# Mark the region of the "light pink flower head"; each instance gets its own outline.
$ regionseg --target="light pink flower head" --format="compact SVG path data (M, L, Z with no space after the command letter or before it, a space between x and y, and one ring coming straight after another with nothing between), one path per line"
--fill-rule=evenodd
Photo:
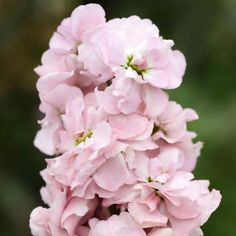
M174 51L170 48L173 46L173 41L169 40L163 40L163 38L159 36L159 29L149 20L140 18L136 16L130 16L132 17L112 20L108 22L100 28L90 32L86 36L86 43L80 46L79 47L79 57L89 72L98 75L106 75L109 69L113 72L115 77L120 78L132 79L141 84L147 83L158 88L176 88L181 84L186 65L184 57L179 51ZM99 66L94 69L94 65L95 61Z
M41 127L36 136L34 143L42 152L56 157L46 159L47 167L41 173L46 184L40 191L43 200L49 208L38 207L31 212L30 223L31 232L35 236L168 236L203 236L200 228L219 205L221 198L219 191L209 189L209 181L194 180L193 171L202 146L201 142L193 143L196 134L187 130L188 122L198 119L196 112L190 108L184 109L174 101L169 101L169 97L163 89L174 89L181 85L186 65L185 58L181 52L173 49L174 41L161 38L157 27L149 20L134 16L106 21L104 9L95 3L75 8L70 17L63 20L50 40L49 49L42 55L42 65L38 66L35 70L40 77L37 86L41 103L39 109L46 116L39 122Z

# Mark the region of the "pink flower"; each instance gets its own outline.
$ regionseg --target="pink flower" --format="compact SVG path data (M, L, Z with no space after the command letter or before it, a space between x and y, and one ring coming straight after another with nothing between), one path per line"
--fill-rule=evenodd
M89 4L84 6L80 6L73 11L71 17L65 19L57 29L50 41L50 49L43 54L42 61L42 66L37 67L35 70L40 76L55 72L67 72L74 71L82 69L81 65L77 61L76 56L78 52L77 48L84 40L84 34L97 27L105 23L105 13L101 6L94 4ZM83 74L81 74L82 79L83 81ZM78 79L80 80L80 75ZM89 79L89 77L86 78Z
M56 158L47 160L48 164L47 168L45 171L47 176L51 176L50 179L53 178L53 180L60 185L62 189L64 186L69 187L73 190L77 186L81 187L86 184L90 177L105 161L104 156L99 156L95 159L88 159L90 153L89 151L85 151L78 154L80 155L69 152L67 152L60 156ZM45 178L46 184L46 189L50 188L50 182Z
M34 143L43 153L56 156L46 160L48 166L40 173L46 184L40 191L43 200L49 208L37 207L31 212L30 223L31 232L35 236L121 236L125 235L138 236L203 236L200 228L217 208L221 200L221 194L216 190L209 191L209 181L194 180L193 172L202 146L201 142L193 143L196 134L187 130L187 123L199 118L196 112L190 108L184 109L174 101L169 101L168 94L162 89L174 89L181 85L186 65L185 59L181 52L172 49L175 42L161 38L158 28L148 19L141 19L137 16L106 21L104 9L96 4L89 4L75 9L69 18L64 19L50 40L49 49L42 55L42 64L35 69L40 77L37 86L41 103L39 109L45 116L40 122L41 128L36 135Z
M154 136L155 141L156 140L160 138L161 138L165 140L170 143L174 143L176 142L184 136L187 130L187 122L192 121L198 119L198 116L194 110L190 109L183 109L180 105L175 102L169 102L164 111L158 117L155 122L157 131Z
M72 80L74 85L78 85L85 90L88 86L93 87L100 82L93 76L91 74L84 70L83 64L82 64L77 60L78 50L77 46L84 42L84 36L86 33L99 26L105 24L105 13L101 6L94 4L89 4L84 6L80 6L73 11L71 17L64 19L52 37L50 41L50 48L43 54L42 59L42 65L35 68L36 73L42 77L38 81L44 80L43 77L48 76L55 75L59 77L62 76L59 74L65 75L67 78L66 83L71 83Z
M95 219L91 220L91 230L89 234L89 236L120 236L124 235L137 236L146 236L146 234L132 218L127 212L123 212L119 215L120 216L116 215L111 216L108 220L104 221L96 221Z
M104 201L104 206L108 206L112 204L128 204L128 211L132 216L143 228L158 227L167 227L167 221L169 221L175 235L179 236L184 235L188 236L207 221L212 212L217 208L221 200L221 196L219 192L215 190L210 192L208 189L209 181L194 181L191 173L178 170L178 150L174 148L159 154L158 157L150 159L148 156L136 153L132 158L128 158L129 167L134 170L134 172L137 176L139 183L132 186L124 186L113 196L111 198Z
M213 190L210 193L207 187L207 183L203 181L193 181L185 190L185 192L181 198L185 201L182 204L180 199L175 202L170 203L166 202L166 209L169 215L169 219L176 236L186 235L187 236L190 234L197 235L201 235L201 233L198 229L198 227L202 226L216 209L219 205L221 200L221 196L219 191ZM177 209L182 205L181 209L185 209L183 211L187 213L189 214L180 214L180 212L177 213ZM174 201L173 197L170 201ZM187 202L183 198L188 199ZM198 216L196 215L199 211ZM196 192L199 191L199 193Z
M127 49L125 62L122 64L123 68L122 69L118 68L116 70L117 77L122 77L129 79L133 79L141 84L146 83L150 84L155 87L160 88L176 88L181 84L183 75L184 75L186 64L185 60L182 54L178 51L172 51L171 48L173 46L173 42L170 40L164 40L161 38L158 39L154 37L146 39L140 43L137 48L132 49L134 50Z
M175 176L177 172L181 170L180 159L180 153L178 149L174 147L161 148L161 152L158 152L159 149L151 151L152 155L148 152L135 152L129 149L129 155L126 155L126 160L130 169L132 169L136 175L138 180L141 182L147 182L145 181L151 182L155 181L163 184Z
M37 88L40 94L41 103L41 112L46 113L46 117L42 124L43 128L38 134L35 141L35 145L42 151L49 155L57 153L54 144L56 138L55 131L60 127L60 121L57 113L63 113L66 104L68 100L64 96L75 97L74 95L79 95L80 89L71 85L79 85L83 88L86 87L97 81L93 81L93 78L85 73L81 72L82 68L76 57L78 44L82 43L84 34L94 28L105 23L105 13L101 6L94 4L87 4L89 5L79 7L74 10L70 18L64 19L54 34L50 42L50 49L43 54L42 61L42 66L37 67L35 70L41 76L37 83ZM55 113L53 118L51 113ZM45 142L46 138L50 141ZM85 93L87 91L83 89Z
M109 157L108 153L106 153L107 157L104 154L95 158L89 158L90 152L86 150L78 154L68 152L56 158L47 160L48 164L47 168L42 173L44 179L47 185L40 191L45 202L52 202L58 192L69 187L73 192L73 196L89 199L93 199L97 195L104 198L109 198L113 196L119 188L126 184L135 184L136 179L132 172L128 167L125 161L124 154L123 155L119 153L114 156ZM116 172L112 171L116 168Z
M152 22L146 19L143 20L136 16L131 16L133 17L112 20L108 22L100 28L90 32L86 36L86 43L80 46L79 47L79 57L87 69L88 70L97 75L106 75L109 67L117 78L132 79L141 84L147 83L158 88L176 88L181 84L186 65L184 57L179 51L174 51L170 48L173 46L173 41L169 40L164 40L160 37L158 28L152 24ZM99 66L94 69L95 60Z
M187 131L181 139L180 139L176 142L172 144L160 139L157 142L157 143L159 147L159 152L161 152L172 147L177 148L179 152L178 163L178 169L182 169L181 170L190 172L193 171L196 165L197 159L200 155L201 150L203 146L202 142L193 143L193 140L196 136L196 134L192 132Z
M170 180L164 184L157 182L151 182L151 177L146 186L156 190L149 195L142 195L146 197L139 198L130 203L128 208L131 215L139 222L145 225L144 223L146 218L141 216L143 216L157 213L168 218L175 236L189 236L189 234L205 223L211 214L219 205L221 198L219 191L213 190L211 193L208 189L209 182L205 181L191 181L193 176L189 173L183 173L179 172ZM150 224L155 217L150 217L149 224ZM148 193L151 191L147 189L144 192ZM160 215L157 219L161 219Z
M66 191L59 193L55 200L53 202L50 208L45 208L39 207L34 209L31 214L30 221L31 232L35 236L74 236L77 229L79 227L90 218L94 211L97 205L97 199L90 201L84 199L76 198L67 199Z
M67 103L66 110L65 114L62 117L63 122L65 130L60 131L61 147L62 150L65 151L72 149L79 149L90 148L95 151L108 146L111 141L111 126L105 121L105 117L103 113L95 106L91 105L87 105L84 100L79 97Z

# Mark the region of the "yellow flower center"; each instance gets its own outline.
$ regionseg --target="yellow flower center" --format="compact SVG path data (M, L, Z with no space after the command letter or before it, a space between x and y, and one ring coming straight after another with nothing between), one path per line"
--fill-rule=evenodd
M78 137L79 136L75 137L75 141L74 141L76 146L84 142L89 138L91 138L92 134L93 136L93 131L89 129L88 131L83 133L82 135Z
M122 66L126 69L130 68L129 67L133 70L136 71L137 74L141 76L143 76L148 70L148 68L142 68L138 65L132 63L132 61L134 57L133 55L129 55L126 60L125 65Z

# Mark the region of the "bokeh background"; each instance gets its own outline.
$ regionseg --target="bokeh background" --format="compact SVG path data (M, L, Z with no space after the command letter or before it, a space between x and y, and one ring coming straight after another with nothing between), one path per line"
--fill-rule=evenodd
M175 99L186 107L193 107L200 114L200 120L191 124L191 129L198 132L198 139L203 140L205 145L195 173L197 178L210 179L213 187L221 190L223 196L222 205L203 228L206 236L235 236L236 210L236 154L236 0L116 0L93 1L99 3L106 9L108 19L136 14L143 17L152 19L159 27L162 35L166 38L174 39L178 48L186 55L188 66L182 86L177 90L170 92L171 98ZM31 210L36 206L42 204L38 191L43 184L38 172L45 167L44 155L34 148L32 142L38 128L37 121L41 116L38 111L39 101L35 87L36 79L33 69L40 61L41 54L47 49L50 36L63 18L70 15L71 11L77 6L92 1L64 0L0 0L0 146L0 236L29 236L28 220Z

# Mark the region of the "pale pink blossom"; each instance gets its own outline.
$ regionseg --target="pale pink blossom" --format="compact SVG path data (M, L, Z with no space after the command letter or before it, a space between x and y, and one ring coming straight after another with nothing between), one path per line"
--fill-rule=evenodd
M199 118L198 117L198 116L194 110L190 109L183 109L180 105L175 102L169 102L164 111L157 118L155 122L157 131L156 132L153 137L156 140L160 138L164 139L165 140L170 143L174 143L181 139L185 134L187 130L187 122L193 121Z
M74 236L77 229L79 227L90 218L94 211L97 205L97 199L91 200L87 200L79 198L74 198L68 199L67 192L63 191L58 194L56 198L53 202L50 208L45 208L41 207L35 208L31 214L30 221L31 232L35 236Z
M63 21L54 34L50 42L50 49L45 52L42 57L42 65L36 68L35 71L41 76L36 84L40 95L41 105L41 111L46 114L46 118L42 123L42 129L36 137L35 144L39 149L49 155L58 153L53 144L57 138L54 131L55 131L59 128L60 124L58 117L64 110L68 100L65 96L71 97L76 94L76 90L79 90L78 87L73 87L79 85L85 92L90 90L89 85L98 83L89 75L81 71L83 70L82 65L78 62L76 57L77 53L77 47L83 40L83 35L88 31L105 23L105 13L101 6L94 4L89 4L85 6L80 6L74 10L71 16ZM45 144L45 140L48 135L49 142ZM59 113L59 114L55 114L53 119L51 113Z
M116 78L134 79L137 83L142 84L148 83L157 88L176 88L181 84L186 65L184 57L179 51L174 51L170 48L173 46L173 41L169 40L163 40L163 38L159 36L159 30L152 22L146 19L143 20L136 16L131 16L133 17L112 20L98 29L90 32L86 35L86 43L79 46L79 57L84 64L88 71L97 75L106 75L109 67L114 74ZM94 69L93 70L95 61L99 66Z
M173 230L175 236L187 236L198 227L204 224L211 214L219 205L221 198L219 192L215 190L209 191L208 188L209 183L206 181L191 181L192 177L190 173L180 173L164 184L160 184L159 182L150 182L144 185L156 190L145 198L137 199L129 204L129 213L145 226L145 217L141 218L136 218L139 216L153 213L156 211L167 217ZM154 218L153 216L147 223L151 223Z
M155 156L150 156L149 152L143 153L145 152L136 152L131 150L127 151L128 155L126 155L126 160L130 169L132 169L136 175L138 180L141 182L145 182L148 180L149 182L156 181L162 183L166 182L173 177L174 177L179 170L182 170L179 164L180 160L180 153L178 149L174 147L169 147L161 150L159 153L157 148L157 154L154 149L151 154Z
M48 164L47 168L41 173L47 185L40 191L45 202L50 203L55 197L60 190L69 187L73 192L73 196L89 199L93 199L97 195L103 198L109 198L113 196L119 188L127 184L129 185L136 183L136 179L133 173L129 168L125 160L125 154L118 153L114 156L109 157L108 153L102 155L95 158L89 158L90 154L91 154L88 149L78 154L72 152L68 152L56 158L47 160ZM113 171L115 168L116 172ZM119 151L118 147L117 151Z
M181 139L174 143L169 143L164 140L160 139L157 142L158 147L159 145L159 150L156 150L157 153L165 150L170 148L170 147L178 149L179 153L178 164L178 169L182 169L181 170L190 172L193 171L196 165L197 159L200 155L202 147L203 147L203 143L199 141L193 144L193 140L196 136L195 132L191 132L187 131ZM155 152L151 154L155 156Z
M74 148L79 149L90 148L95 151L102 148L108 146L111 141L111 126L106 120L102 111L93 106L85 106L87 105L81 97L79 97L67 103L66 110L64 115L62 115L63 125L64 123L65 130L60 131L59 135L61 140L61 148L64 152Z
M50 41L50 49L43 54L42 61L42 65L36 68L35 71L41 76L57 72L72 72L72 76L77 72L77 82L84 86L84 76L87 75L79 71L83 69L81 64L77 61L76 56L78 52L77 46L84 41L84 34L101 25L105 24L105 13L101 6L96 4L89 4L84 6L80 6L74 10L69 18L64 19L59 27L52 37ZM91 78L87 77L86 78L91 81Z
M70 17L63 20L50 40L49 49L42 55L42 65L38 66L35 70L40 77L36 85L41 103L39 109L46 116L39 122L41 127L34 140L35 146L46 154L56 156L46 159L47 167L40 173L46 185L40 191L42 199L49 208L37 207L31 213L30 226L33 236L120 236L126 235L135 236L203 236L201 227L220 204L221 196L218 190L209 190L209 180L194 180L194 175L191 173L194 169L202 147L202 142L193 143L196 134L187 130L188 122L198 119L196 112L189 108L185 109L174 101L169 101L168 94L162 89L174 89L181 85L186 65L183 53L173 49L174 41L161 38L158 28L148 19L142 19L137 16L106 21L104 9L95 3L75 8Z
M178 162L176 158L178 153L174 148L170 153L162 154L163 156L149 159L145 156L135 155L135 157L144 159L139 163L130 164L130 168L134 169L140 183L136 185L121 188L117 194L104 202L105 207L111 204L124 204L128 202L128 211L137 222L145 228L154 227L167 227L167 221L169 221L173 230L174 234L178 236L183 235L189 236L196 228L204 224L212 213L219 205L221 197L217 190L208 191L209 181L200 181L192 180L193 176L190 172L177 171L172 169ZM148 172L145 177L145 172Z

